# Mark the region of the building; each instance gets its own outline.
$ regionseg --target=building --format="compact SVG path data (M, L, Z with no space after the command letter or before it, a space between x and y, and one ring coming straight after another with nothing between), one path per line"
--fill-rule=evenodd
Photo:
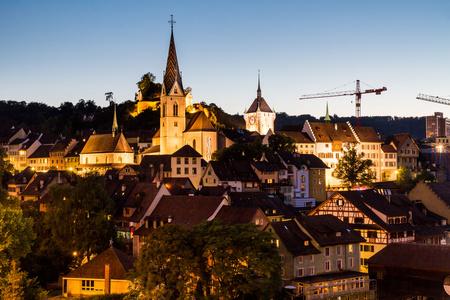
M391 135L387 137L384 143L386 145L391 145L397 152L397 168L405 167L409 168L413 172L418 170L418 161L420 149L419 148L409 133L404 133L402 134L397 134Z
M54 169L58 170L66 170L65 160L64 158L67 153L78 143L75 139L61 138L53 145L49 153L50 157L49 161L50 167L56 168Z
M50 145L44 144L46 145L40 145L27 159L27 166L34 170L38 172L44 172L49 170L50 166L50 151L53 146L54 145Z
M415 241L415 227L410 222L410 214L408 210L397 206L392 203L384 196L373 190L366 190L364 191L344 191L336 192L320 205L310 212L310 215L326 215L331 214L343 221L351 225L353 229L359 232L366 241L361 244L361 272L367 272L367 260L373 255L381 250L387 245L393 243L406 243Z
M448 220L450 220L450 182L426 182L420 181L407 195L411 201L420 201L431 211L436 212Z
M218 133L203 110L197 111L187 115L186 109L192 102L192 96L184 90L176 52L172 25L171 36L166 68L164 76L160 101L160 128L153 138L151 147L142 153L142 155L171 155L185 145L189 145L194 149L199 152L206 161L210 160L212 155L218 148Z
M417 244L391 244L369 259L369 274L377 279L378 293L379 299L448 299L449 297L445 290L445 280L450 273L450 246Z
M266 227L267 231L272 232L276 244L279 250L282 262L282 273L283 285L292 286L293 296L303 299L375 299L375 292L368 275L359 271L360 243L365 240L354 230L349 225L330 215L322 215L320 216L298 217L293 220L281 222L272 222Z
M446 133L450 128L447 128L447 118L444 118L443 113L441 112L435 112L434 116L429 116L425 117L426 121L426 138L447 137L450 135Z
M274 131L274 121L276 117L275 111L271 109L261 94L260 81L260 76L258 72L258 83L257 96L254 100L249 109L244 112L244 118L246 125L246 129L249 131L255 131L262 135L266 135L269 130Z
M66 297L72 297L77 296L86 297L95 295L114 294L127 293L131 287L132 283L127 277L126 273L134 267L134 258L112 247L99 254L91 260L63 277L63 295Z

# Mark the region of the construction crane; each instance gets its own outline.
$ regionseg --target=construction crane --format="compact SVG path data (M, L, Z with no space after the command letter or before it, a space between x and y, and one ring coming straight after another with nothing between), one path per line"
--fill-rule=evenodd
M356 90L352 91L333 92L329 92L314 94L302 95L299 99L301 100L317 98L334 97L340 96L355 95L355 101L356 109L355 107L356 122L356 126L361 126L361 94L375 93L377 95L382 94L380 93L387 90L386 86L378 89L368 89L361 92L360 85L360 80L356 80Z
M432 102L448 105L450 105L450 99L443 98L436 96L427 95L423 94L419 94L416 98L417 99Z

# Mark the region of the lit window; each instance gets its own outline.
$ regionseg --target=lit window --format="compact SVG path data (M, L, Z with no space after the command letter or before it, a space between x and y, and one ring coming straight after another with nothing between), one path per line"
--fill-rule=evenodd
M82 290L88 290L86 291L93 290L94 290L94 280L82 280Z

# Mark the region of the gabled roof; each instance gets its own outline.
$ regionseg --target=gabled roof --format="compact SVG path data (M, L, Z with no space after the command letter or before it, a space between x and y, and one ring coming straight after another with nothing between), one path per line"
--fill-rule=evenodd
M394 267L421 269L426 269L427 271L444 272L450 274L450 246L446 245L423 244L403 243L393 243L388 245L380 251L371 257L368 261L369 265L384 265Z
M425 185L441 199L448 206L450 206L450 182L446 181L447 182L432 182L428 183L424 182Z
M49 158L50 156L50 149L51 149L53 145L41 145L27 158L31 159L30 158L34 159L35 158Z
M175 46L173 31L172 30L171 36L168 55L165 73L164 72L163 88L165 89L165 93L168 94L174 85L176 81L181 89L180 94L184 95L182 80L179 69L176 51Z
M271 164L277 166L279 170L287 170L287 166L284 164L282 159L277 153L273 154L264 153L262 159L264 159Z
M214 172L220 181L240 181L240 178L238 174L231 164L229 164L222 162L214 161L210 161L209 163Z
M270 162L265 161L261 161L253 162L252 160L251 165L254 167L258 170L261 171L278 171L279 169L278 165L269 163Z
M273 111L272 110L263 97L256 97L253 102L247 111L247 113L253 113L258 111L265 112L273 113Z
M234 168L238 175L240 179L240 181L247 182L260 182L260 180L256 174L251 166L251 162L249 161L232 161L231 163L233 168Z
M353 128L360 142L373 143L381 143L381 141L380 139L372 127L365 127L357 126Z
M218 219L222 220L223 224L226 225L242 224L251 223L253 219L260 208L233 207L231 206L222 206L222 207L214 219Z
M114 136L111 134L100 134L98 135L91 135L86 143L85 147L83 149L80 154L106 153L134 153L127 142L123 134L119 134Z
M305 166L309 169L328 169L329 167L319 158L313 154L301 154L294 152L278 152L279 156L283 159L286 164L295 165L297 169L299 169L303 166Z
M190 119L189 123L188 123L184 132L208 131L212 131L215 132L216 130L204 112L205 111L201 111L194 113Z
M183 225L189 228L211 218L220 207L225 198L221 197L197 196L163 196L154 210L146 219L150 220L170 217L171 215L173 224Z
M413 139L409 133L402 133L400 134L394 134L387 137L384 143L386 144L390 144L393 143L397 149L403 145L403 144L408 138L415 144L414 140ZM416 146L417 148L417 145Z
M34 177L22 192L21 195L28 196L38 196L42 194L44 190L46 190L49 185L57 180L59 174L61 177L61 179L64 179L62 175L63 175L63 172L57 171L49 171L47 172L42 172L36 173L35 177Z
M390 144L383 144L381 147L383 153L397 153L397 150Z
M58 152L65 151L66 149L72 141L72 139L66 138L62 139L59 139L52 148L51 151L52 152Z
M279 133L284 134L287 136L295 139L297 143L307 143L312 144L314 143L311 139L306 133L299 131L278 131L275 133Z
M313 216L307 216L297 217L297 219L302 226L313 238L321 247L333 245L341 245L348 244L365 242L365 239L348 224L340 220L336 217L332 215L317 215Z
M286 218L293 217L296 213L294 209L284 204L284 203L278 196L274 195L268 195L263 192L232 192L230 194L231 206L248 207L258 207L264 212L266 216L285 216Z
M120 220L127 220L133 222L140 222L143 218L148 209L154 200L156 196L160 189L156 184L145 182L137 182L126 198L121 205L121 207L125 207L136 208L132 216L128 217L124 217L122 209L117 210L117 213L115 219Z
M275 222L270 223L275 232L278 236L283 244L286 248L294 257L297 256L316 254L322 253L318 249L313 246L311 242L311 238L301 230L297 223L293 220L289 220L291 221Z
M197 193L198 195L207 196L224 196L228 191L229 190L225 187L221 185L217 185L219 186L202 186L200 190L199 189Z
M175 157L202 157L202 155L200 154L194 149L189 145L185 145L170 156Z
M105 265L108 264L110 265L110 278L114 280L127 280L126 274L130 269L134 268L134 258L124 253L113 247L111 247L99 254L91 260L65 276L65 278L80 278L105 279Z
M414 227L410 223L396 224L388 224L381 219L371 208L377 210L381 213L387 216L394 217L396 216L401 217L403 216L408 217L409 213L405 210L397 207L388 201L383 195L379 194L374 190L370 189L371 190L359 191L343 191L337 192L363 213L376 224L380 227L389 232L414 230ZM361 225L356 224L352 224L353 228ZM328 200L321 204L322 206Z
M159 153L160 153L160 145L154 145L152 146L141 153L142 156L144 156L148 154Z
M33 177L35 173L29 166L24 169L24 170L17 174L11 179L9 183L14 184L28 184L28 183Z
M312 131L317 142L339 142L343 143L352 142L357 142L356 136L353 133L352 128L349 124L345 123L329 123L309 122L310 127Z
M86 143L81 140L82 141L77 141L77 142L73 148L64 156L66 157L79 157L80 154L84 147Z

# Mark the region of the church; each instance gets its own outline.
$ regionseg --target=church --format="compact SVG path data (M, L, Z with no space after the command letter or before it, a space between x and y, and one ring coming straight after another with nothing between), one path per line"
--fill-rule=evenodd
M206 161L210 160L213 153L218 150L218 133L203 110L187 114L185 109L192 104L192 96L184 90L177 57L173 32L173 21L171 21L171 35L166 68L164 75L161 95L160 100L160 128L153 138L153 144L150 148L141 153L142 156L149 155L161 155L172 154L184 146L188 145L201 154Z

